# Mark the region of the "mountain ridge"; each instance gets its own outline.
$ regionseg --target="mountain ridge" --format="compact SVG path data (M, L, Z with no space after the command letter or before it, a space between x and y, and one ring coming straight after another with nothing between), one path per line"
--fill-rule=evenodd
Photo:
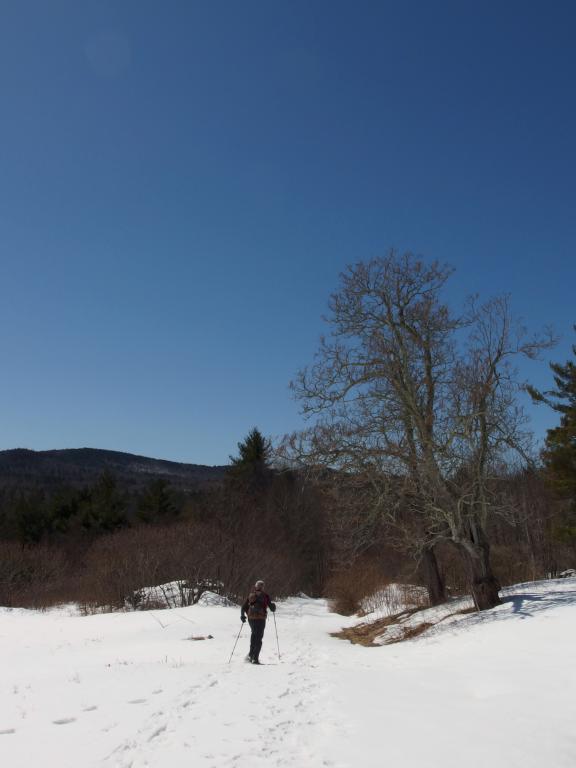
M12 485L52 486L61 484L81 485L94 480L105 472L113 473L123 485L141 486L153 478L164 478L172 485L191 490L213 484L222 480L227 470L227 466L191 464L147 457L120 451L83 447L84 448L55 449L40 451L23 448L0 450L0 483Z

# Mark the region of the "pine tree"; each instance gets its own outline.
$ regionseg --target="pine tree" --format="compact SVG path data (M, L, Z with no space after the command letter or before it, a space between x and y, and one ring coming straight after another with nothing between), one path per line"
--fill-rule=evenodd
M548 430L545 442L545 447L542 454L548 479L560 495L571 500L576 513L576 363L570 359L565 364L551 363L550 367L553 373L556 389L544 392L539 391L532 387L527 388L535 403L544 403L560 414L560 425ZM572 345L572 353L576 356L576 345Z
M81 525L84 529L99 532L109 532L128 525L126 496L120 490L113 474L105 470L91 489L83 505Z
M19 540L24 544L35 544L40 542L43 537L49 530L49 518L47 512L45 495L43 491L36 491L21 496L16 506L15 512L16 526Z
M239 455L236 457L230 456L230 460L232 464L231 475L235 478L241 478L249 481L260 480L264 478L269 474L270 468L270 461L271 447L270 443L257 428L253 428L242 442L238 442L238 447Z
M158 522L173 519L178 515L178 509L174 501L173 494L167 481L162 478L156 478L149 483L139 499L138 508L138 514L140 518L146 522Z

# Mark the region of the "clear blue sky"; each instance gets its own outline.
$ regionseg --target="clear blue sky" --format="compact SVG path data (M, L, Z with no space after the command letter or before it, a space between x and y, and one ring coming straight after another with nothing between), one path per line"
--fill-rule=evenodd
M323 1L201 2L5 0L0 25L0 448L102 447L197 463L223 463L252 425L277 436L302 424L287 383L315 351L328 296L345 264L385 253L391 246L455 265L451 295L512 293L514 309L533 329L552 322L564 338L550 359L568 358L576 281L576 4L572 2L355 2ZM546 364L535 364L524 373L542 387L550 381ZM555 417L539 410L533 423L540 436Z

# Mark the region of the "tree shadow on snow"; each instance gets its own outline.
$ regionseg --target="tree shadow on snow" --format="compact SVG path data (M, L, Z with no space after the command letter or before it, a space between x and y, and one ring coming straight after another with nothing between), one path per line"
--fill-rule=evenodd
M503 596L503 605L511 605L511 616L502 611L496 611L494 616L495 620L510 618L517 616L524 618L532 617L543 611L562 606L571 605L576 605L576 588L572 591L553 591L546 593L524 593Z
M501 593L502 604L489 610L472 613L459 619L455 622L445 623L441 620L425 634L429 636L436 636L442 632L457 633L476 625L489 623L532 618L548 610L569 606L576 607L576 579L569 589L551 589L539 591L532 585L525 591L512 592L513 588L508 588Z
M568 581L555 581L526 583L504 588L501 593L502 604L485 611L477 612L467 599L458 599L432 609L428 608L412 608L395 615L366 621L330 634L335 637L366 646L378 647L401 642L437 637L446 634L455 635L486 623L532 618L542 612L561 607L576 606L576 578Z

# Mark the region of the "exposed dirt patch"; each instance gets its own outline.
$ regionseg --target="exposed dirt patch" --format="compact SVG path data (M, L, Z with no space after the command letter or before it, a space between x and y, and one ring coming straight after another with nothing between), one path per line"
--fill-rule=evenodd
M436 623L425 621L415 623L409 620L416 614L427 609L418 607L406 610L392 616L370 622L363 622L353 627L345 628L338 632L330 633L335 637L348 640L352 643L370 647L378 647L382 645L398 643L417 637L448 618L457 615L464 615L474 612L475 608L468 608L446 615ZM393 630L387 639L386 634L393 628ZM381 638L379 643L374 642L377 638Z

